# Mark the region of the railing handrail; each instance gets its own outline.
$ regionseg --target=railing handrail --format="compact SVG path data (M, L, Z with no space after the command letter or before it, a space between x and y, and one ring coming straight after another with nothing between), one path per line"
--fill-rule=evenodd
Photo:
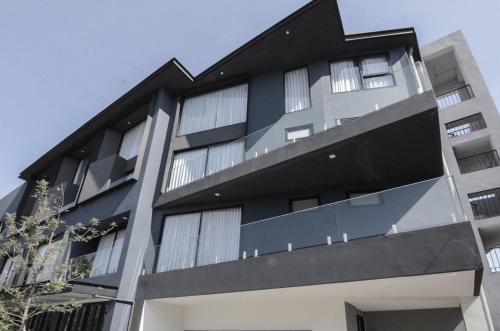
M480 156L488 154L497 154L498 157L498 153L497 150L492 150L490 151L481 153L465 157L459 158L456 160L459 161L464 160Z
M370 196L381 194L392 191L397 190L404 188L421 184L428 182L435 181L445 178L452 178L452 175L443 175L445 176L436 177L429 179L416 182L383 190L376 192L368 193L359 197L349 198L318 206L301 210L280 215L242 224L241 223L241 227L248 226L271 220L290 215L311 211L317 209L329 207L339 204L360 199L366 198Z
M469 84L465 84L458 87L454 88L438 94L436 94L436 98L440 97L453 92L464 88L470 88L471 85ZM469 89L468 90L470 93Z

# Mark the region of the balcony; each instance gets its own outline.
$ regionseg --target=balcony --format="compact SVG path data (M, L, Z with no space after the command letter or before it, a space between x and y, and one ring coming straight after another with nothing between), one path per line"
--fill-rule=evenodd
M476 131L486 128L486 123L481 113L478 113L456 121L454 121L446 124L446 127L449 138L457 137L469 134Z
M484 153L479 154L458 159L457 160L460 171L463 174L469 173L499 166L500 164L500 159L496 150L492 150Z
M494 189L488 190L469 194L468 196L469 202L473 211L474 217L476 220L480 220L489 218L497 216L500 216L500 188L496 188Z
M188 268L210 264L216 264L233 260L254 258L264 255L296 250L310 247L332 245L343 242L348 243L355 240L373 237L390 235L451 224L464 221L462 209L451 177L441 177L325 205L314 208L240 225L239 239L240 250L236 252L220 243L214 248L202 247L197 238L190 238L192 244L173 245L180 248L175 254L161 254L161 245L155 247L154 252L147 260L148 264L146 269L150 272ZM198 262L198 256L203 256L203 263ZM227 238L232 243L234 238Z
M189 151L189 156L177 159L174 155L174 162L167 176L165 191L155 203L155 207L167 207L206 203L216 196L220 202L235 196L241 198L254 196L263 193L278 193L292 189L296 190L328 185L340 185L378 181L382 178L389 181L408 182L430 178L442 175L442 164L440 154L439 126L435 99L421 65L417 65L416 69L409 66L401 69L402 73L394 72L398 84L407 79L402 85L408 95L396 95L389 91L395 87L354 92L361 94L370 92L372 104L363 99L364 105L354 110L346 104L352 104L353 93L332 94L329 100L319 105L313 105L313 109L283 115L288 120L280 121L233 142L208 148L208 152L199 150ZM385 92L389 93L392 100L377 104L377 94L390 98ZM393 163L395 151L399 154L396 167ZM305 119L303 115L310 115L313 111L322 116L310 116ZM344 112L360 116L344 116ZM227 152L214 151L220 147ZM314 174L307 170L312 168L316 169ZM266 183L272 182L276 184L271 187ZM426 136L421 135L422 130L427 132Z
M438 104L439 109L444 109L468 100L474 97L471 86L469 85L465 85L436 95L436 99Z

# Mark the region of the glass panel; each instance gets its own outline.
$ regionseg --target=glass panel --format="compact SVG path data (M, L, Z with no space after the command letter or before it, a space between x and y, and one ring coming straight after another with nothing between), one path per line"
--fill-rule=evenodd
M292 212L296 212L299 211L316 207L320 204L318 198L311 198L309 199L292 200L291 205Z
M110 258L113 245L115 239L116 233L111 233L106 235L100 239L98 247L95 258L93 262L92 268L90 274L91 277L98 276L106 274Z
M125 238L126 230L121 230L116 232L116 235L111 253L109 265L108 264L107 274L111 274L117 272L119 262L122 251L123 245Z
M202 212L202 219L198 251L197 266L230 261L238 259L240 238L241 208L227 209Z
M242 162L243 162L244 152L244 141L214 146L209 148L208 153L208 160L206 173L209 175L231 167Z
M286 140L289 141L294 141L305 138L311 136L312 130L310 127L306 127L308 128L292 129L287 129L286 134Z
M248 88L247 84L236 86L185 99L181 116L181 120L178 132L179 136L197 132L238 123L245 122L247 109Z
M298 70L290 71L285 73L285 107L287 113L301 110L309 108L311 106L309 85L308 72L308 68L303 68Z
M377 76L373 77L363 78L364 86L367 89L379 88L386 87L395 86L394 79L391 73L387 75L383 76Z
M345 92L358 90L362 89L362 86L360 78L360 71L358 65L354 61L350 60L342 61L332 62L330 66L332 79L332 87L333 93Z
M120 156L127 160L134 158L138 155L145 126L145 121L144 121L124 133L119 153Z
M390 68L388 62L387 57L382 55L383 56L374 56L363 58L361 61L362 72L364 77L374 75L382 75L390 73Z
M201 214L199 213L185 214L166 217L163 230L161 250L160 249L156 269L157 272L161 272L171 270L187 268L195 265L197 241L198 241L199 226Z
M207 150L206 148L175 154L171 173L170 182L168 189L169 190L173 189L204 177L205 173Z

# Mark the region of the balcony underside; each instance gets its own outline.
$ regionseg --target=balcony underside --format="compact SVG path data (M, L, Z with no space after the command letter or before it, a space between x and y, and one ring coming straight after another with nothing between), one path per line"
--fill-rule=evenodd
M249 160L233 167L165 193L155 203L155 207L168 206L183 206L193 204L201 205L250 197L260 195L303 190L329 186L351 186L371 184L385 188L392 185L399 185L443 175L438 113L432 92L426 92L364 116L356 120L323 132ZM335 159L329 158L334 153ZM215 192L220 194L216 199Z
M206 266L153 274L140 277L138 288L138 296L144 299L168 298L271 289L383 279L470 271L472 275L466 283L460 285L468 291L466 295L478 295L483 268L471 224L466 222L428 229L397 234L350 241L346 243L327 245L262 256Z

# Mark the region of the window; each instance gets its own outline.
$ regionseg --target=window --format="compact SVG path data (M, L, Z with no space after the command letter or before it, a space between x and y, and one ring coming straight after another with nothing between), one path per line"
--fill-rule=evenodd
M372 56L361 59L361 69L364 88L368 89L384 87L393 86L394 84L394 79L386 56Z
M291 212L297 212L299 211L317 207L319 206L319 198L308 198L304 199L297 199L291 200L290 206Z
M349 201L350 206L368 206L379 205L382 203L380 194L378 193L364 192L361 192L357 193L349 193L348 196L350 200Z
M229 208L181 215L167 216L165 219L160 252L157 261L156 271L160 272L229 261L238 259L239 254L239 250L241 215L241 208Z
M242 162L244 158L244 141L240 141L230 143L211 146L207 148L198 149L186 152L175 153L168 189L169 190L182 186L233 166Z
M307 125L309 126L304 126L286 129L286 138L285 136L286 141L295 141L303 139L308 137L312 135L313 133L313 129L312 125Z
M294 70L285 73L285 109L287 113L303 110L311 107L310 93L308 73L308 69L306 67L301 69Z
M470 133L487 127L483 117L481 113L477 113L477 114L455 121L446 124L446 127L449 138L457 137L463 135L469 134Z
M490 271L494 273L499 272L500 272L500 248L494 248L489 251L486 255L487 260L489 265Z
M475 219L478 220L492 217L500 215L500 188L495 188L495 189L474 193L468 195L469 200Z
M78 185L79 185L82 183L85 172L85 167L86 169L88 159L80 159L78 163L77 169L74 176L73 180L73 184Z
M54 273L56 265L57 259L60 255L60 254L64 254L63 249L63 240L56 240L51 245L51 251L48 252L48 245L43 245L39 246L37 254L35 258L33 270L37 273L37 282L42 282L50 280L55 276ZM28 276L27 284L32 283L35 281L33 273ZM46 256L45 264L42 267L41 260Z
M144 131L145 125L145 121L141 123L130 129L123 134L123 136L120 148L119 155L125 159L129 160L135 157L139 154L140 147Z
M353 91L364 89L369 89L392 86L395 85L394 79L390 65L387 56L383 55L378 55L376 56L370 56L359 59L351 59L333 62L330 65L332 85L332 89L333 93L337 93Z
M248 90L248 85L245 84L228 88L205 94L193 97L187 98L184 102L180 123L178 131L178 135L184 135L234 124L246 122Z
M111 233L104 236L99 240L98 248L95 255L90 274L91 277L103 275L108 274L117 273L118 265L121 254L125 237L125 230L121 230L116 232Z
M10 284L12 280L12 270L14 262L11 258L6 256L7 257L4 257L3 263L0 275L0 285L6 284Z

